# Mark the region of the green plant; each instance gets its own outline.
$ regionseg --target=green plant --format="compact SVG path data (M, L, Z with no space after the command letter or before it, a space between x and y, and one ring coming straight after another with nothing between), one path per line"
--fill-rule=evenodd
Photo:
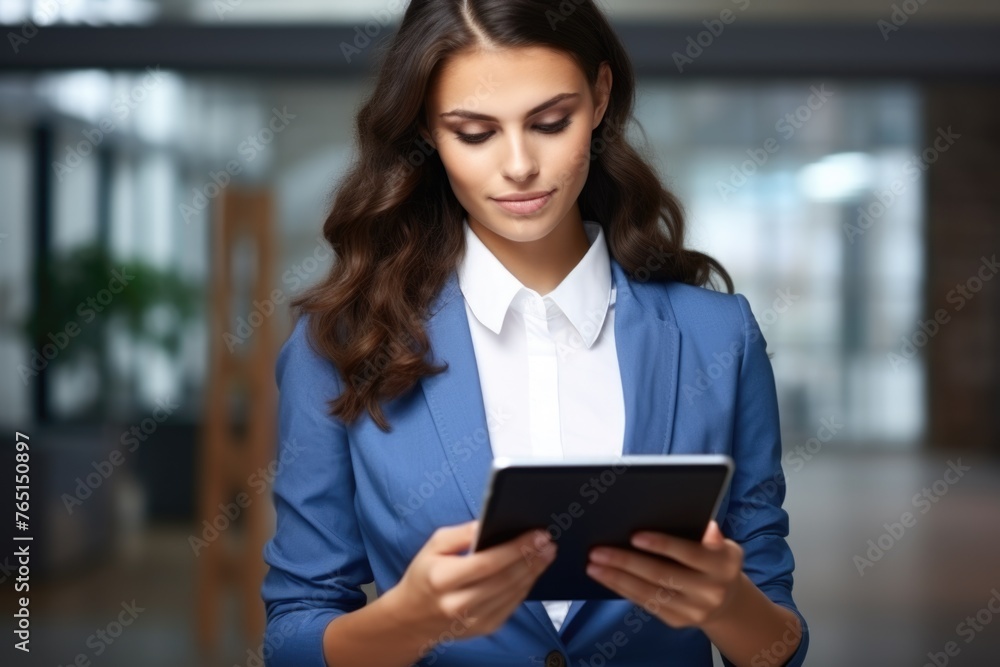
M43 267L32 310L24 323L24 332L33 348L50 344L58 346L59 354L50 360L53 365L73 364L91 356L106 377L108 365L108 327L113 324L120 326L135 340L159 347L173 357L179 352L183 326L197 315L202 302L201 288L172 271L160 269L143 261L117 262L103 247L89 244L50 259Z

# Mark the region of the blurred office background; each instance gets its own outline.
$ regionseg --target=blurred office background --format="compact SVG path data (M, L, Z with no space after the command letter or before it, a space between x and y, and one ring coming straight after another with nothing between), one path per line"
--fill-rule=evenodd
M0 423L9 442L17 431L32 436L32 656L12 664L71 664L80 653L102 665L249 665L260 652L263 605L247 596L262 572L254 524L273 530L266 487L215 536L202 523L232 501L233 482L263 479L274 452L262 414L272 410L273 356L291 328L286 300L320 277L332 260L319 234L331 192L350 157L353 113L369 82L378 46L401 16L403 2L291 0L0 0L0 342ZM1000 285L995 258L1000 250L1000 5L986 0L952 0L948 3L610 0L603 2L633 56L640 84L635 142L645 143L689 212L689 243L719 258L756 311L772 354L780 404L798 605L812 625L809 665L922 665L952 641L961 648L951 664L994 665L1000 652L1000 626L987 605L1000 591ZM143 610L113 643L92 642L133 601ZM261 236L225 240L218 230L242 215ZM12 559L0 571L6 621L14 608ZM728 9L736 18L720 35L706 37L704 24ZM885 535L907 510L918 518L901 537ZM225 277L218 271L222 244L233 249ZM230 439L236 455L219 453L212 440ZM969 469L958 479L944 472L959 459ZM5 446L4 471L14 471L13 446ZM958 625L979 617L971 638ZM929 488L926 513L913 498Z

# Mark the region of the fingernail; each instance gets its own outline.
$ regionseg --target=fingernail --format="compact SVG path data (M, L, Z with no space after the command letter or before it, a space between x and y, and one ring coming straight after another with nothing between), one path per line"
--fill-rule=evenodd
M609 562L610 558L610 554L606 551L601 549L596 549L591 552L590 557L594 562L601 563L605 563Z
M652 546L652 541L648 535L642 534L638 534L632 538L632 545L642 548L643 547L648 547Z

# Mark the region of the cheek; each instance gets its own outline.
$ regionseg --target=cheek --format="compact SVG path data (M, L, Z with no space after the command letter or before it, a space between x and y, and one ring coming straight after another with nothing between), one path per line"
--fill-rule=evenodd
M572 184L582 186L586 179L589 172L591 149L591 133L578 131L566 137L566 141L560 143L549 155L552 171L558 174L558 181L565 186Z
M491 162L484 152L477 157L466 151L454 148L439 153L453 189L459 192L473 194L479 193L487 187L489 180L489 174L496 170L491 170Z

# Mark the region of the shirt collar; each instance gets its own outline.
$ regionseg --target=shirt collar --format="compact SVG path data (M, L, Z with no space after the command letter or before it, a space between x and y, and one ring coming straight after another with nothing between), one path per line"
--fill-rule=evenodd
M609 307L614 301L615 295L608 252L602 226L594 221L583 221L590 245L587 253L555 289L543 297L551 318L554 307L564 314L589 349L599 335ZM465 253L457 268L459 286L475 317L494 333L499 334L508 310L512 308L521 312L519 295L539 294L524 286L493 254L472 230L466 216L463 220L465 240Z

